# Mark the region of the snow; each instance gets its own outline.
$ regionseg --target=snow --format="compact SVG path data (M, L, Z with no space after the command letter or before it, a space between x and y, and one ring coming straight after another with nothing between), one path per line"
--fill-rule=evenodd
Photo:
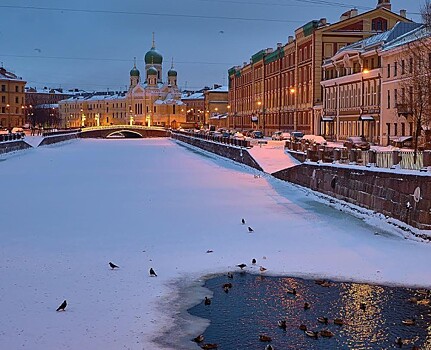
M205 291L194 293L194 289L177 289L201 284L202 276L234 270L236 264L256 259L273 275L317 276L336 279L430 287L429 260L431 245L405 238L389 224L377 217L364 221L329 206L311 192L278 180L266 174L168 139L126 140L91 140L83 139L4 155L0 164L3 183L0 209L2 216L0 235L0 272L2 279L0 286L0 349L28 348L33 350L60 349L199 349L191 343L171 347L155 344L153 340L171 327L178 328L176 320L185 306L177 303L177 298L190 305L185 293L191 293L195 302L203 298ZM54 311L65 298L69 302L65 312ZM110 260L121 267L113 272L108 266ZM148 277L148 270L152 266L159 277ZM255 233L248 234L247 225L253 226ZM246 225L241 225L241 218L248 220ZM194 323L195 319L189 318L186 323ZM179 338L172 338L179 345Z

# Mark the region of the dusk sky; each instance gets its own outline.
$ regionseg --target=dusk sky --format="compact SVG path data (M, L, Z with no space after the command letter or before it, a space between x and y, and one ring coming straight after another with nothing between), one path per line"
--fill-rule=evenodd
M251 55L263 48L275 47L278 42L286 43L289 35L293 35L295 29L312 20L326 17L330 23L338 21L342 12L355 7L361 12L374 8L377 0L256 0L159 0L155 1L129 0L76 0L72 1L58 0L1 0L0 7L0 60L6 68L26 80L28 86L45 87L79 88L89 91L124 90L129 83L129 72L133 65L133 58L137 57L137 65L144 76L143 56L151 48L153 31L156 38L156 47L163 55L164 76L170 67L172 58L178 73L178 83L181 88L197 89L217 83L226 84L228 68L248 61ZM400 9L406 9L409 18L418 21L422 0L392 0L393 11L398 13Z

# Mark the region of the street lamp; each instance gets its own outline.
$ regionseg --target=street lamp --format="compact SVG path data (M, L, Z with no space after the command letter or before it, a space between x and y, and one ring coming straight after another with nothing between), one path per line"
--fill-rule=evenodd
M83 112L83 109L81 109L81 126L84 127L85 127L86 116L85 115Z
M100 117L99 113L96 113L95 118L96 122L96 126L100 126Z

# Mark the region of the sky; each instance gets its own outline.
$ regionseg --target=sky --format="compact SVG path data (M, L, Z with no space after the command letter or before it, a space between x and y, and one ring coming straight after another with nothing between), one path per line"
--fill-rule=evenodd
M27 86L77 88L89 91L124 90L129 83L129 73L135 57L142 75L144 70L143 57L152 45L152 32L155 32L156 47L163 55L164 76L171 66L172 58L178 74L179 88L195 90L215 84L226 84L228 68L250 60L251 56L262 48L276 47L277 42L286 43L289 35L293 35L295 29L312 20L325 17L332 23L338 21L340 14L355 6L361 12L374 8L377 0L166 0L151 1L133 0L73 0L0 0L0 60L6 68L26 80ZM419 11L423 0L392 0L393 11L398 13L400 9L407 9L409 19L420 21Z

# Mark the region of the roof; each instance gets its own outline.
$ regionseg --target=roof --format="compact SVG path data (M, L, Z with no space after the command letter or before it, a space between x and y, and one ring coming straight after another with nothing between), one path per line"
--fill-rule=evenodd
M221 86L215 89L211 89L207 91L209 92L228 92L228 86Z
M195 100L199 99L203 100L204 98L204 94L199 92L200 93L195 93L188 96L186 96L182 97L182 100Z
M0 80L4 80L17 81L24 82L22 78L17 76L13 73L8 71L3 67L0 67Z
M388 51L415 41L418 40L431 36L431 31L423 25L420 26L408 32L403 35L398 37L391 41L385 44L382 49L384 51Z

